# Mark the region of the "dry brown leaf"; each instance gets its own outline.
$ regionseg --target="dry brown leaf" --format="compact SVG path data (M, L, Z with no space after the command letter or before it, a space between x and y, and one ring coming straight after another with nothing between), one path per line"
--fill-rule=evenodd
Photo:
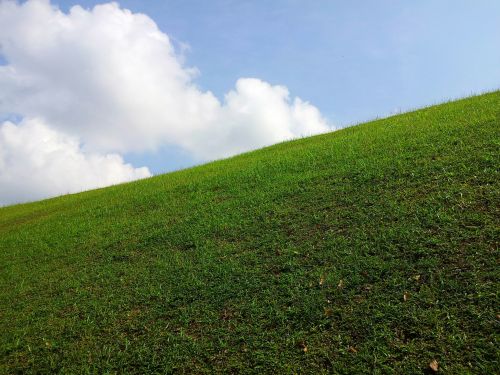
M361 295L356 295L355 297L354 295L354 300L358 303L360 303L366 300L366 298Z
M403 301L406 302L409 298L409 294L408 292L404 292L403 297Z
M319 281L319 285L322 286L324 283L325 282L325 278L322 276L321 276Z
M338 288L343 288L344 284L344 281L341 279L338 284Z
M355 347L351 346L349 346L348 349L349 352L353 353L357 353L358 351Z
M439 368L439 364L437 360L435 359L433 359L429 364L429 368L434 372L438 372Z

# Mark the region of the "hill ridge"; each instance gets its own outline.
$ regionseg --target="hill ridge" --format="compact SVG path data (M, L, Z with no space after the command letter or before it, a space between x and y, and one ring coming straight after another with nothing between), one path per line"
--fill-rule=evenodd
M0 331L0 372L130 372L239 372L423 373L434 359L443 371L454 373L495 373L499 360L495 342L498 332L498 254L500 191L500 92L494 92L369 122L330 133L287 142L220 161L130 183L32 203L0 208Z

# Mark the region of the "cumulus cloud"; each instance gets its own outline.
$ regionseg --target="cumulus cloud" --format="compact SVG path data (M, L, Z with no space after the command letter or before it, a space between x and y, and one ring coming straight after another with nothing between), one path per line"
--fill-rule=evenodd
M286 86L275 86L256 78L240 78L235 87L220 100L209 91L202 91L195 84L197 70L184 65L184 59L175 49L168 35L159 30L155 22L146 15L133 13L114 3L99 5L89 10L76 5L66 14L46 0L31 0L21 3L11 0L0 0L0 53L8 63L0 68L0 113L16 113L26 118L39 118L50 129L79 139L83 144L81 152L117 153L141 152L171 145L182 148L200 161L227 156L292 138L324 132L333 129L313 105L296 97L291 97Z
M0 4L0 36L1 52L9 63L0 69L0 110L44 118L51 125L65 132L81 137L87 147L98 150L123 152L148 150L164 144L176 144L202 159L212 159L298 136L313 134L329 130L328 125L314 106L297 98L291 100L287 89L282 86L273 86L256 79L240 79L222 103L210 92L201 92L193 82L197 71L183 66L168 36L159 30L153 20L142 14L134 14L115 3L99 5L88 11L76 5L66 15L45 0L32 0L20 5L9 0Z
M146 177L151 175L147 168L134 168L130 165L124 163L122 158L116 154L107 154L87 153L81 150L79 142L75 139L59 133L49 128L37 119L27 119L16 125L10 122L5 122L0 125L0 205L38 199L65 193L71 193L89 189L107 186L114 184Z
M194 142L189 146L194 151L203 144L202 151L208 158L212 155L220 156L236 154L259 146L263 146L298 137L321 133L330 129L317 108L299 98L295 98L291 102L288 90L285 86L273 86L268 83L258 79L245 78L237 80L235 89L226 94L224 103L219 109L215 121L210 127L216 136L211 138L206 134L201 133L202 139L191 138Z

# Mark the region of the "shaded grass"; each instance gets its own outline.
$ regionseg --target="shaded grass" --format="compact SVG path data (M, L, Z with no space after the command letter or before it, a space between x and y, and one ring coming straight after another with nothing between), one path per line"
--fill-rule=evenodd
M229 372L236 373L424 373L433 358L446 373L495 373L499 371L498 262L500 194L500 91L375 121L325 135L288 142L214 163L137 182L39 202L0 209L0 370L6 373L173 373Z

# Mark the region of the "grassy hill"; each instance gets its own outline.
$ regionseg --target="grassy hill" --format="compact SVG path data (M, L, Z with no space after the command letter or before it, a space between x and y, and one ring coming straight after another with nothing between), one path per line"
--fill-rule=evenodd
M430 373L429 362L437 359L441 372L494 374L500 370L498 343L500 328L499 302L500 174L500 91L363 124L328 134L285 143L221 161L128 184L29 204L0 208L0 373L73 373L224 372L237 373Z

